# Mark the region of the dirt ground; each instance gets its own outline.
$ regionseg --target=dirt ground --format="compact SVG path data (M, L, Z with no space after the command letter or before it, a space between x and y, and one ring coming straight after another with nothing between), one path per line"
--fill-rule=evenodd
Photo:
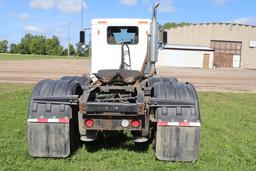
M179 81L184 82L190 82L194 84L199 91L245 91L256 92L256 70L239 69L227 68L222 68L210 70L200 69L164 67L158 67L157 71L159 76L168 76L177 77ZM73 75L90 74L90 60L80 59L51 59L49 60L34 60L12 61L0 61L0 82L15 83L35 83L43 79L57 79L63 76L68 75Z

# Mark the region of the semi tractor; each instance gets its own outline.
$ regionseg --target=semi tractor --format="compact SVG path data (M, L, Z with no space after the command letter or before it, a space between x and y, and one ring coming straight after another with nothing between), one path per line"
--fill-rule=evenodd
M57 80L43 80L38 82L35 86L33 90L29 106L28 117L28 150L30 155L34 157L49 157L64 158L69 156L75 150L77 142L93 143L98 138L98 134L102 134L115 131L130 131L133 138L134 143L144 143L152 140L155 151L156 158L160 160L173 161L193 161L198 160L199 155L200 133L201 121L200 116L199 103L195 87L190 83L185 83L179 82L175 77L158 77L156 73L156 63L158 59L158 50L167 43L167 33L160 30L157 21L157 9L160 3L155 3L152 8L153 14L151 19L113 19L101 18L92 20L92 45L91 74L80 76L65 76Z

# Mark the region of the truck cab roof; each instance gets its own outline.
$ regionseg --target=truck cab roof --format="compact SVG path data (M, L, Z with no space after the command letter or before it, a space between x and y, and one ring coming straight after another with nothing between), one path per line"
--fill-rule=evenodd
M148 24L150 24L151 20L150 19L146 19L130 18L94 18L96 19L92 19L91 24L94 25L99 24L116 25L120 26L123 25L127 25L125 26L131 25Z

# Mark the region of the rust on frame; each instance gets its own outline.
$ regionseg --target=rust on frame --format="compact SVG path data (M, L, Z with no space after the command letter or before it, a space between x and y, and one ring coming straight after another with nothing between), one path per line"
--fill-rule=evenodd
M138 110L137 108L138 114L143 115L144 115L145 111L145 105L143 104L138 104Z
M79 107L80 114L84 114L86 111L86 104L85 103L81 103L80 102Z

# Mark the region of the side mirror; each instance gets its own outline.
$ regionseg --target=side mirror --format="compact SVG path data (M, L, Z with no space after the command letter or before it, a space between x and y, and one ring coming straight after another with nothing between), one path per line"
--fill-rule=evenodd
M167 31L160 30L159 35L159 43L162 44L167 44L167 39L168 35Z
M80 41L78 41L82 44L86 43L85 42L85 31L80 31Z

